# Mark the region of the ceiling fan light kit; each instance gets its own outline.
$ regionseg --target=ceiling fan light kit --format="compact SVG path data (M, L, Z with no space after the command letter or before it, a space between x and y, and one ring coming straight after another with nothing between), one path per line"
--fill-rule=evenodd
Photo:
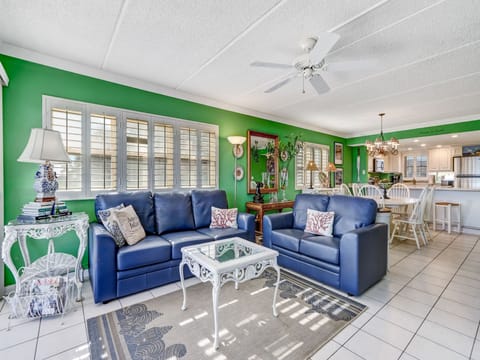
M333 33L324 33L316 37L310 37L303 40L300 45L305 54L295 58L291 65L257 61L250 63L251 66L270 68L290 68L295 70L279 82L264 91L266 93L271 93L284 86L296 77L302 77L302 93L305 93L304 83L306 79L310 82L313 88L318 94L328 92L330 88L321 75L325 67L325 57L339 39L340 35Z
M390 154L394 155L398 155L399 141L394 137L387 141L385 141L383 131L383 117L386 113L380 113L381 126L381 130L380 135L376 138L374 142L368 140L364 143L367 148L368 155L372 157L377 156L381 156Z

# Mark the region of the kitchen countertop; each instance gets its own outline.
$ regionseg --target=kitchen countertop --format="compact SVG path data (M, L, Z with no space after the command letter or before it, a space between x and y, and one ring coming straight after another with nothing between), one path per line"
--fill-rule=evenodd
M436 185L434 187L436 191L457 191L476 192L480 192L480 189L479 189L457 188L448 186L444 186ZM410 184L404 184L410 189L422 189L428 184L419 184L417 183L416 185Z

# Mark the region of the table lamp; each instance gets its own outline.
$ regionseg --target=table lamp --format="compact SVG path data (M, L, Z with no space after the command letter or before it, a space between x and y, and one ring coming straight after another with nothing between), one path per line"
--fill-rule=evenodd
M55 193L58 188L58 184L53 166L50 161L67 162L71 161L62 141L60 132L48 129L32 128L27 145L17 161L41 164L35 175L34 189L37 193L36 200L42 202L55 201Z
M236 208L237 204L237 158L240 157L243 152L242 145L246 140L246 137L240 136L228 136L227 139L229 143L233 145L234 163L234 177L235 181L234 190L234 205Z
M318 171L318 168L316 164L313 160L312 160L308 162L306 169L308 171L310 171L310 185L309 189L313 189L313 171Z
M325 170L328 172L329 176L329 187L331 187L331 173L336 171L336 166L333 164L335 163L329 162Z

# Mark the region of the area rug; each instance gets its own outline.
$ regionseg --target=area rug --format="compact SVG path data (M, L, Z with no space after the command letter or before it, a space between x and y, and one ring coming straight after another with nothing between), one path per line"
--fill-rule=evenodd
M187 310L181 311L183 296L181 290L87 320L88 333L92 359L150 359L215 359L307 359L345 326L367 308L363 305L282 270L277 302L278 318L272 315L272 303L276 272L267 270L258 278L240 284L236 291L233 283L228 283L220 289L219 310L219 333L220 345L216 352L213 348L212 288L210 283L200 283L187 288Z

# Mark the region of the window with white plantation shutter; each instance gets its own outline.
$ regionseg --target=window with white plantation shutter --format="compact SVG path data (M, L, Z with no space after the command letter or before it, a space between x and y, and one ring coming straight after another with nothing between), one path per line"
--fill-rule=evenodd
M98 193L113 191L131 191L149 189L153 191L205 188L216 188L218 184L218 126L214 125L148 114L47 96L43 96L44 117L43 126L60 132L71 162L54 164L60 187L56 195L65 200L94 197Z
M155 123L154 126L154 185L154 189L170 189L174 188L174 129L172 125L163 124L159 123Z
M326 169L328 165L330 151L329 146L304 142L303 149L300 150L295 159L295 189L298 190L306 188L310 183L310 171L306 170L307 165L309 161L313 160L319 169L318 171L313 171L312 175L313 185L318 187L321 186L319 177L319 170L326 173Z
M216 187L217 152L217 138L215 133L211 131L201 130L200 133L200 147L201 175L200 184L199 184L201 188L212 188Z
M186 128L182 127L180 130L180 188L192 188L196 187L197 183L197 152L198 154L197 144L198 138L196 129Z
M149 168L148 163L148 122L146 121L127 118L126 125L126 154L127 159L126 176L127 180L126 185L127 190L131 190L148 189Z
M90 115L90 183L92 191L112 191L117 189L117 167L117 121L116 116L111 116L103 114L96 114L94 113Z
M59 186L59 191L75 191L77 192L82 190L83 154L82 129L82 112L70 110L66 107L62 108L58 107L52 107L50 113L50 123L52 129L60 132L66 150L70 158L70 163L54 163L54 167L57 174Z

